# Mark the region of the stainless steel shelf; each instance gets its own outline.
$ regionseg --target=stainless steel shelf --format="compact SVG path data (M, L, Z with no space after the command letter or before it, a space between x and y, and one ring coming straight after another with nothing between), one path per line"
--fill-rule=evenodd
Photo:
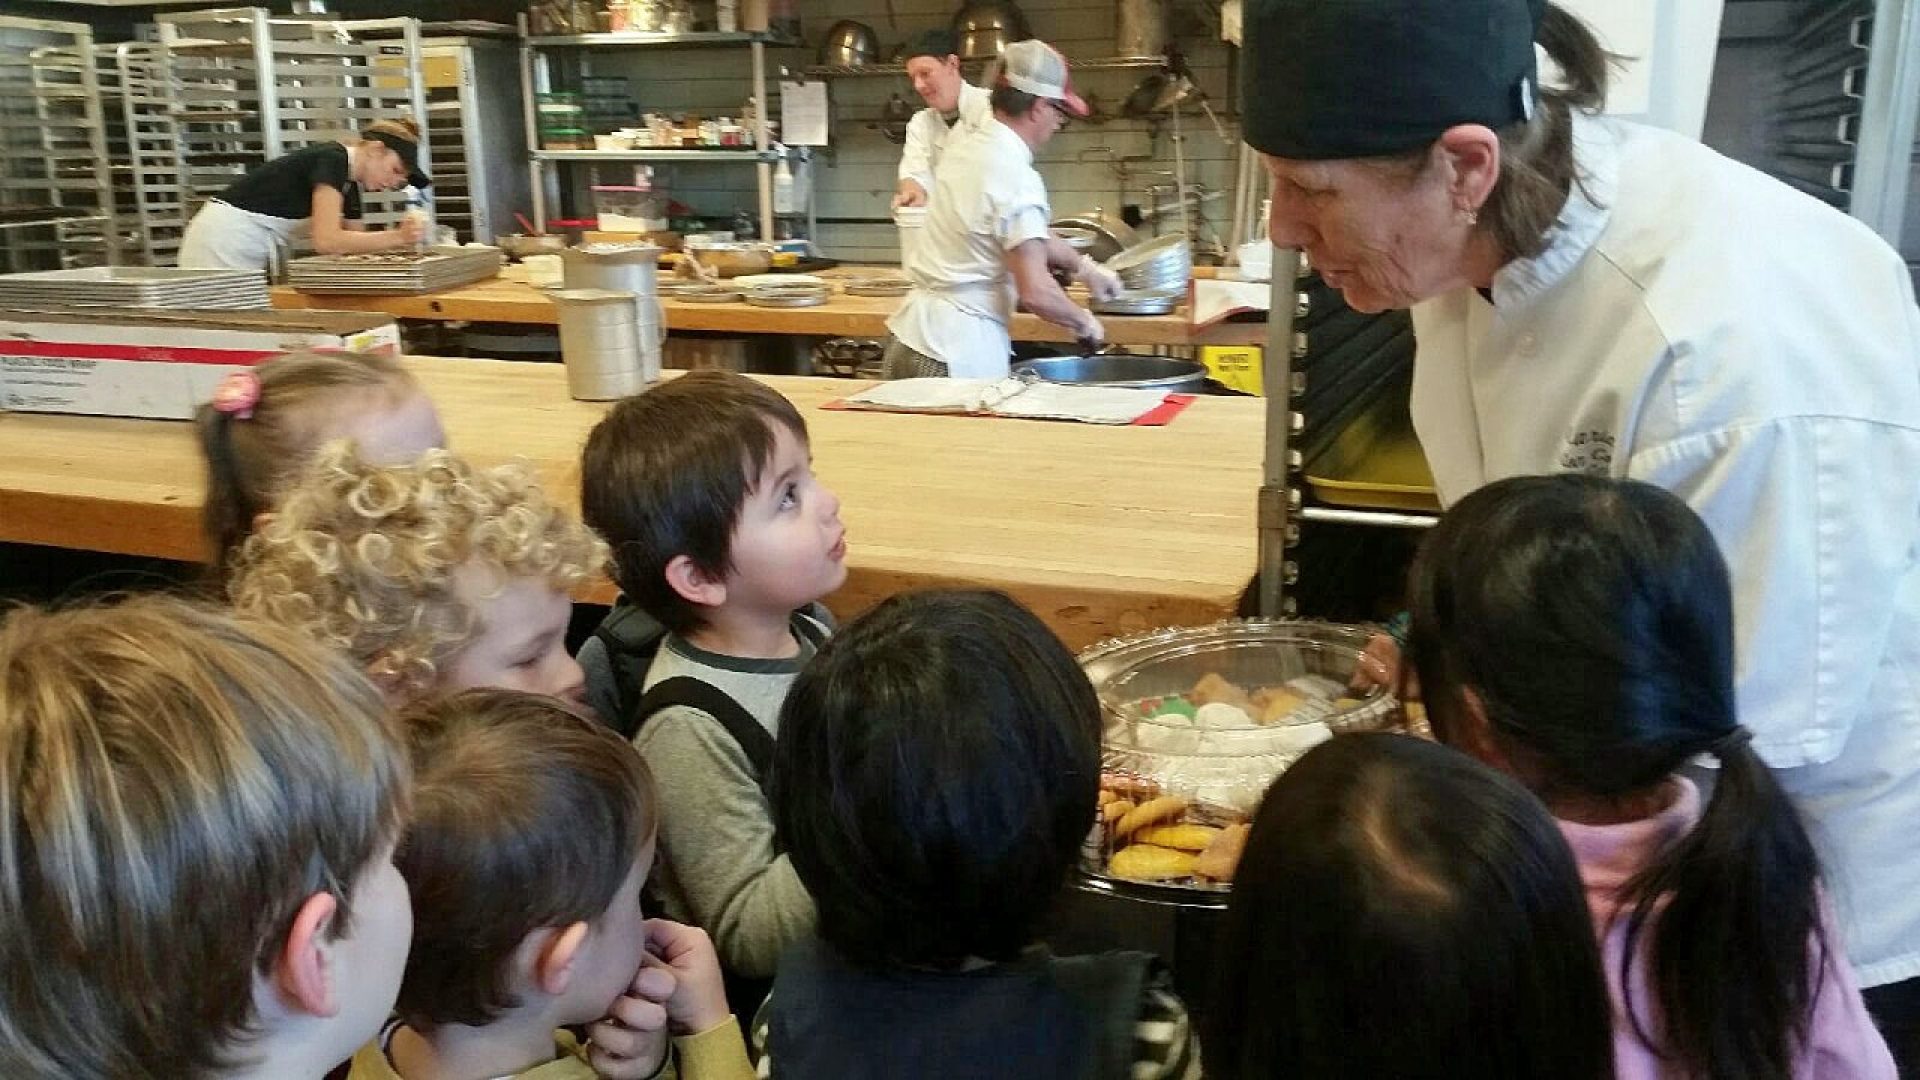
M905 77L905 63L875 63L856 66L819 65L802 68L806 76L823 78L877 77L882 76ZM1116 58L1069 59L1069 67L1075 70L1128 70L1159 69L1165 66L1164 58L1157 57L1114 57ZM988 63L982 59L964 62L977 67Z
M534 151L531 156L538 161L659 162L713 162L717 163L762 162L776 162L780 155L771 151L763 152L751 149L737 150L662 149L648 150L636 149L629 151L570 150L548 150Z
M802 47L803 41L767 32L699 32L680 34L625 32L608 32L557 36L527 36L524 41L533 48L669 47L676 48L735 47L757 43L777 47Z

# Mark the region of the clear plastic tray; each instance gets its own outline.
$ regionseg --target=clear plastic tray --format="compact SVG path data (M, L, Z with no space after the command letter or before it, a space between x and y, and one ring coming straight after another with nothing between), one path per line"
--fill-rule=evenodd
M1097 692L1105 716L1102 812L1083 854L1083 869L1090 878L1118 885L1118 892L1226 891L1232 863L1221 876L1222 855L1233 847L1222 831L1248 823L1270 783L1305 752L1335 734L1391 728L1401 716L1393 697L1380 689L1352 690L1351 681L1373 632L1363 628L1308 622L1261 620L1161 631L1095 646L1080 658ZM1140 824L1131 814L1151 804L1159 810L1150 823ZM1116 854L1139 845L1144 847L1116 863ZM1185 861L1167 851L1205 857ZM1190 862L1197 864L1193 873L1177 872ZM1167 826L1192 826L1153 834Z

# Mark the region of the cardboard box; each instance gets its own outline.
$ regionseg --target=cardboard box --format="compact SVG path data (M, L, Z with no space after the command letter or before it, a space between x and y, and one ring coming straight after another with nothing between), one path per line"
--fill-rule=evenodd
M398 355L400 348L399 330L391 315L308 311L129 311L94 308L54 308L30 311L0 310L0 411L49 412L188 420L224 376L278 354L293 350L358 351Z
M1263 349L1259 346L1202 346L1200 359L1214 379L1228 388L1257 396L1263 396Z

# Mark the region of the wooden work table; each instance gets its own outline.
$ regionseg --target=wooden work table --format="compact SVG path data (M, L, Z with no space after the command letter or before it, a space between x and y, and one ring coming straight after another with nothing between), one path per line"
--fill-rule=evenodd
M771 376L765 380L797 403L810 426L818 474L841 497L848 534L849 581L829 603L844 616L907 588L964 584L1004 589L1030 606L1076 649L1111 635L1162 625L1195 624L1231 615L1256 561L1255 499L1259 483L1265 405L1255 398L1202 397L1166 428L1120 428L1064 423L821 410L861 384L833 379ZM188 560L198 557L202 467L187 423L0 412L0 540ZM577 507L579 447L605 406L568 399L559 365L417 357L409 362L441 409L451 444L482 465L517 458L530 461L559 500ZM600 581L583 598L607 602L612 586Z
M305 294L283 286L272 288L272 303L277 308L382 312L398 318L448 321L453 320L552 325L557 321L556 307L544 293L514 277L504 276L471 285L423 295L356 295ZM690 303L670 297L662 298L669 330L841 337L885 337L887 319L903 300L899 298L856 297L837 292L826 305L810 308L780 309L760 308L740 302L717 304ZM1265 344L1265 323L1224 323L1200 331L1190 327L1185 306L1166 316L1100 316L1112 344L1134 347ZM1014 340L1072 343L1072 334L1029 313L1016 314L1009 329ZM511 267L507 273L518 276L521 268Z

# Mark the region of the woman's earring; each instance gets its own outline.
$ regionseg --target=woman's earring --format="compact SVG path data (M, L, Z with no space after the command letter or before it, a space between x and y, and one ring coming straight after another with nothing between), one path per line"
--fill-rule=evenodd
M1459 207L1457 213L1460 221L1469 227L1477 225L1479 219L1477 211L1473 208L1465 206Z

